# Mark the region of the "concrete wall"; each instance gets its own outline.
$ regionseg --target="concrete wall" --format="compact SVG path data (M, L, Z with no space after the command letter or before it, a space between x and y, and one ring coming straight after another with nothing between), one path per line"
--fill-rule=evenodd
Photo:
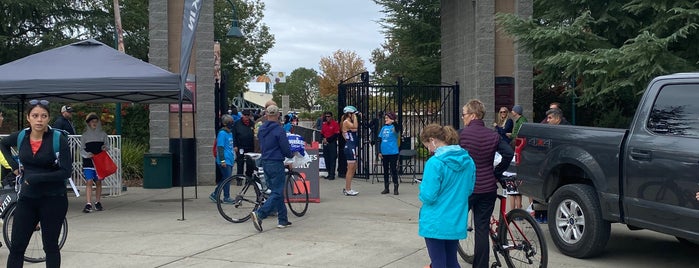
M211 156L211 147L214 137L214 97L213 12L213 1L203 1L196 33L196 40L193 49L189 72L196 76L196 114L184 114L183 136L196 138L196 152L184 152L185 154L196 153L196 169L197 179L200 185L213 185L215 178L215 165ZM150 39L149 56L150 63L173 72L179 72L179 53L180 49L183 6L183 1L149 0L149 35ZM165 104L150 105L150 153L165 153L170 152L169 143L170 137L179 137L179 116L169 113L169 105ZM194 163L184 163L188 166ZM192 133L192 126L196 127Z
M532 0L504 0L490 1L468 0L441 0L442 36L442 82L447 83L459 82L461 91L460 100L461 107L470 99L477 98L484 102L487 111L492 111L495 102L494 97L495 75L511 76L515 78L515 103L523 106L527 117L531 119L533 94L532 87L532 66L529 54L524 51L520 51L519 47L505 36L497 36L495 21L496 5L499 10L506 11L512 10L521 16L532 16ZM493 117L487 113L486 118Z

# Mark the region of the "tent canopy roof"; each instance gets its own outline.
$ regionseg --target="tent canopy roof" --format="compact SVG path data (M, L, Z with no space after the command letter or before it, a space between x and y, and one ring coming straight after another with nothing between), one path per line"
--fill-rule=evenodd
M53 102L83 102L102 103L125 102L154 103L178 103L182 85L178 75L123 53L93 39L89 39L31 55L0 66L0 102L22 102L32 99L46 99ZM184 89L183 101L189 102L192 95L191 91Z

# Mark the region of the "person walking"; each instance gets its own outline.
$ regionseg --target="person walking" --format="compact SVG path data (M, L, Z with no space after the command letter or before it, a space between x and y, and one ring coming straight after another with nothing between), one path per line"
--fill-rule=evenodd
M510 144L511 140L506 134L511 133L514 125L513 119L509 118L509 111L507 107L503 106L504 107L500 107L499 111L493 124L493 126L500 136L506 143Z
M12 225L10 252L7 259L7 267L22 267L24 263L24 254L30 239L37 225L41 224L43 248L46 255L46 267L60 267L61 261L60 249L58 245L60 231L68 209L68 199L66 193L66 181L72 174L72 158L67 136L59 135L58 153L54 153L54 132L59 131L49 127L50 115L49 102L45 100L30 100L26 111L29 128L15 132L0 141L0 150L3 154L8 156L12 155L11 147L18 147L18 158L21 165L13 158L7 158L15 175L22 174L21 189L18 194L18 198ZM24 131L23 139L19 140L19 131Z
M260 208L250 213L254 227L260 232L263 232L262 220L272 213L276 211L278 220L277 228L285 228L293 224L288 221L287 210L283 198L283 192L285 183L284 159L293 157L287 135L281 126L278 121L279 108L275 105L271 105L266 108L267 121L260 127L258 136L262 153L260 158L271 193L269 197Z
M58 117L53 124L52 127L66 131L69 135L76 135L76 132L73 124L71 120L72 118L73 109L71 106L65 105L61 107L61 116Z
M216 151L216 163L220 170L221 174L221 178L214 190L210 195L210 200L217 203L217 195L219 188L223 187L223 202L227 203L234 202L230 197L230 183L221 183L227 178L231 176L234 162L235 161L234 142L233 135L231 131L233 127L234 121L232 116L228 114L224 114L221 118L222 127L217 134L216 143L217 150Z
M92 112L87 115L85 119L86 127L81 137L82 148L80 154L83 159L83 172L86 183L86 204L82 212L89 213L93 210L92 187L95 186L94 209L101 212L103 208L101 201L102 187L102 178L98 178L92 158L94 155L103 151L107 151L109 142L107 134L102 129L101 122L96 113Z
M465 127L460 132L460 144L463 149L467 150L475 162L476 170L476 179L474 191L469 198L468 202L473 213L475 229L475 239L473 268L489 267L489 221L494 209L498 188L497 183L502 174L509 166L514 154L512 147L500 139L499 135L490 129L485 127L483 120L486 110L484 104L480 101L475 99L469 101L462 109L462 118ZM496 151L503 157L498 166L492 167Z
M352 180L355 173L356 167L357 156L358 136L357 132L359 127L359 117L360 115L357 109L353 106L347 106L343 109L342 124L342 135L345 141L344 151L345 158L347 162L347 169L345 179L345 187L342 192L347 196L356 196L360 192L351 189Z
M419 199L422 203L419 213L419 235L424 237L431 263L430 267L459 267L457 256L458 240L467 238L467 230L469 198L473 191L476 180L476 165L468 152L459 146L459 137L455 129L450 126L442 126L435 124L429 124L421 131L420 136L421 143L434 155L426 161L422 183L419 186Z
M389 194L389 171L393 180L394 188L394 195L398 195L399 181L397 169L397 165L399 157L399 151L398 140L400 137L401 129L395 120L396 120L396 114L392 112L388 112L384 117L384 123L385 123L378 133L378 140L380 143L378 156L382 159L383 170L384 174L384 189L381 194Z
M338 122L334 118L332 112L326 111L324 114L324 121L322 126L321 133L323 137L323 155L327 173L326 179L330 180L334 180L335 178L337 163L338 146L337 142L340 135L340 128Z
M254 160L244 157L244 154L250 152L254 152L254 146L255 142L254 135L254 121L249 110L244 110L242 113L242 118L234 123L232 132L235 147L233 148L236 155L237 169L237 174L244 174L248 177L251 177L256 167Z

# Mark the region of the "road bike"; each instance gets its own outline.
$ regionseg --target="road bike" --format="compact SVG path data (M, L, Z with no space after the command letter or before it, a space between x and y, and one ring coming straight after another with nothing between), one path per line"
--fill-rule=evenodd
M522 209L516 209L506 212L507 206L507 180L514 180L513 176L501 181L504 189L502 193L498 193L498 198L500 202L499 219L495 220L495 216L491 216L489 231L489 236L491 240L495 260L490 267L502 267L503 265L498 255L502 256L506 265L510 268L519 267L536 267L543 268L547 267L548 259L548 254L546 242L539 224L535 220L528 212ZM467 238L459 241L458 252L462 259L468 263L473 263L474 257L475 229L473 215L469 209L467 233Z
M2 225L2 232L5 245L9 248L12 243L11 239L12 229L14 222L14 217L18 196L17 192L13 189L0 189L0 200L2 200L0 206L0 225ZM34 263L43 262L47 259L43 248L41 224L37 224L27 246L24 256L25 261ZM58 246L60 250L64 245L67 237L68 227L67 219L64 218L59 236Z
M227 178L222 182L224 187L219 187L216 193L217 207L220 214L224 219L234 223L239 223L247 221L250 217L250 213L261 207L268 198L271 192L267 187L265 180L264 171L262 167L258 166L254 171L251 177L243 175L233 175ZM298 217L304 216L308 209L309 197L309 185L306 179L299 173L289 167L285 168L286 175L284 193L284 199L291 212ZM226 184L230 184L230 190L232 202L225 202L223 191ZM245 153L246 160L257 160L262 155L258 153Z

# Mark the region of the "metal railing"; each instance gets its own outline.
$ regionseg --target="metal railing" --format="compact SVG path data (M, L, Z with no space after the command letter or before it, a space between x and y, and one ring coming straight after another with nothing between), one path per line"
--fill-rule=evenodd
M117 166L117 171L114 175L109 176L102 181L103 194L107 194L110 196L118 196L122 194L122 187L121 150L122 141L120 135L108 135L109 145L109 153L112 159ZM72 157L73 157L72 172L72 177L77 189L85 192L85 182L84 175L82 171L82 158L80 155L80 150L82 150L81 135L68 135L68 141ZM7 133L4 135L0 135L0 139L8 136Z

